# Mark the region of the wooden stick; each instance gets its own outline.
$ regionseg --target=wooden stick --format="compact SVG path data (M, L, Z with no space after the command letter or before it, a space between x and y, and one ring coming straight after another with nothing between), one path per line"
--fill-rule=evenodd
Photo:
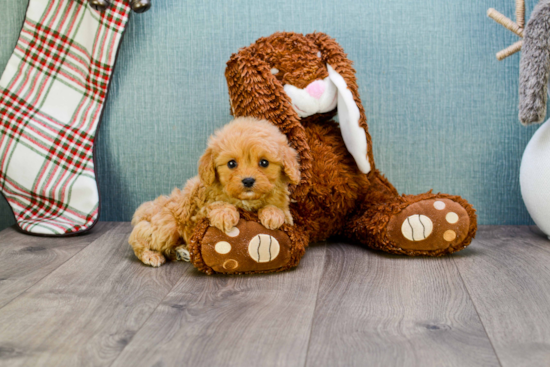
M523 29L525 26L525 0L516 0L516 22L519 27Z
M514 33L519 36L523 38L523 29L521 28L515 23L513 21L494 9L490 8L487 13L488 17L492 18L495 21Z
M500 61L506 58L507 57L512 55L520 51L522 47L523 41L524 40L520 40L507 48L501 51L496 54L497 59Z

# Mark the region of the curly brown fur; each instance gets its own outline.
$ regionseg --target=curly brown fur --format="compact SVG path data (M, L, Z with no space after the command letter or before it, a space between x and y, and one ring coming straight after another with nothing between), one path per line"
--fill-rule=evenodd
M232 56L227 65L226 73L231 105L231 111L234 116L253 116L268 120L280 128L288 137L290 144L298 151L301 161L302 180L292 194L291 212L295 222L294 232L302 231L305 237L312 241L322 240L332 235L344 235L373 248L393 253L436 256L457 251L468 245L475 234L477 223L475 212L469 203L457 196L430 193L419 195L400 196L395 188L375 167L371 139L368 131L366 115L359 96L354 69L342 48L335 40L322 33L316 33L305 35L288 32L279 32L268 37L262 38ZM412 250L401 250L386 237L385 228L392 217L413 203L434 198L447 198L461 204L469 216L468 236L461 244L436 251ZM371 169L368 174L363 174L346 148L338 123L333 120L336 111L315 114L308 117L300 118L283 86L289 84L297 88L304 88L314 81L328 77L328 64L345 80L361 116L358 123L365 132L367 143L367 156Z
M137 257L146 264L153 266L160 266L166 261L165 256L171 259L175 259L175 248L189 244L198 223L207 218L210 224L225 232L230 230L238 223L240 216L236 208L257 212L262 224L267 228L276 229L285 223L292 226L293 221L289 208L289 184L297 184L300 180L300 175L297 152L288 145L288 139L272 123L252 118L238 118L219 130L210 138L208 147L199 162L199 175L189 180L183 190L174 189L170 196L161 196L153 201L144 203L136 210L132 222L134 228L130 236L129 241Z

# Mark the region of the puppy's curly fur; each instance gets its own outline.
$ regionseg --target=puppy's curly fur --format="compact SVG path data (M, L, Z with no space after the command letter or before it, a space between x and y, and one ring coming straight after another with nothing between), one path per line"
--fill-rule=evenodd
M129 241L137 257L145 264L157 267L163 264L167 257L172 260L177 260L188 244L197 223L207 217L212 225L227 233L238 224L239 218L238 208L257 212L262 224L269 229L278 229L283 223L292 224L293 220L289 210L289 184L297 185L300 181L300 172L297 152L291 148L285 135L269 121L246 117L236 119L219 130L210 138L207 149L199 161L199 175L189 180L182 190L174 189L170 196L160 196L156 200L144 203L136 211L132 220L133 229Z

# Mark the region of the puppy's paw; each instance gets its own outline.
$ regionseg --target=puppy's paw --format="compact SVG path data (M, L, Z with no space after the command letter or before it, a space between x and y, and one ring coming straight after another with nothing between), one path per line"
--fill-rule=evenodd
M190 260L190 256L189 251L188 251L186 246L184 245L183 245L175 248L176 255L176 259L179 261L184 261L189 262Z
M141 260L144 264L149 265L153 267L159 267L164 264L166 260L164 256L161 254L155 251L148 250L144 250L141 256Z
M284 212L280 209L272 205L269 205L259 210L258 216L263 226L269 229L273 230L277 229L285 223L285 216Z
M217 228L226 233L230 232L237 224L240 218L239 214L235 206L227 204L214 207L210 210L208 216L211 225Z
M285 223L292 226L294 225L293 218L289 210L284 213L285 217Z

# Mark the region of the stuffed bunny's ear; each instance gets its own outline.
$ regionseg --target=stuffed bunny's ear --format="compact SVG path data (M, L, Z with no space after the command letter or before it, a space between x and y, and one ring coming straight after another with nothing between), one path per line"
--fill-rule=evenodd
M367 144L367 139L365 130L359 126L360 112L358 107L355 102L354 98L343 77L327 63L329 78L337 88L338 92L338 102L337 107L340 126L341 131L344 142L348 150L355 160L360 170L365 174L371 171L371 166L367 154L368 149Z
M327 68L329 79L336 87L337 91L337 109L342 137L347 149L353 157L360 171L366 174L375 170L375 166L371 140L368 130L366 115L359 94L357 81L351 60L348 59L342 47L333 39L323 33L316 32L305 36L315 43L320 52L321 57Z

